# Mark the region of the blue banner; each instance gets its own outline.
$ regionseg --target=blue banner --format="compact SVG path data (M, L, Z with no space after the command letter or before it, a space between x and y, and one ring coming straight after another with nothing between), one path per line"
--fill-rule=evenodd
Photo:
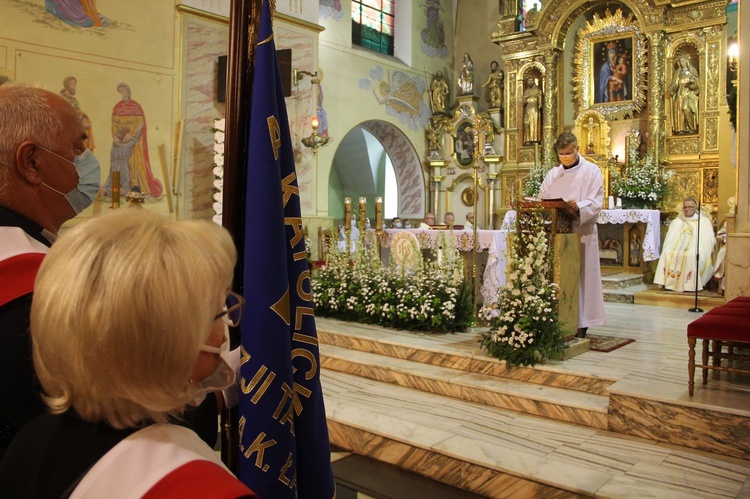
M255 64L250 116L244 236L244 294L247 304L242 323L242 356L239 413L240 443L238 477L262 498L332 498L334 491L326 417L320 382L319 348L312 305L309 273L291 137L273 36L271 11L268 0L263 1Z

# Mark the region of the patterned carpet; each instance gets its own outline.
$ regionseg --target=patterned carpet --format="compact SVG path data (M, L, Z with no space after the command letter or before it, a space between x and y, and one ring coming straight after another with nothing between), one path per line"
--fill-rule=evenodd
M590 339L590 350L601 352L609 352L636 341L635 339L616 337L604 336L591 334L587 334L587 338Z

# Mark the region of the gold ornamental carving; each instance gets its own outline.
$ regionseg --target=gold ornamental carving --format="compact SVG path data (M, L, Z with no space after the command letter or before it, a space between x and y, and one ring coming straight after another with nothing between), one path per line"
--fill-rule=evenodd
M560 97L557 83L558 79L558 64L560 52L554 49L549 49L544 52L544 60L547 70L545 76L546 84L545 82L546 91L544 98L543 131L543 147L540 160L546 163L553 162L556 158L556 154L554 148L554 144L558 131L558 110L557 103Z
M664 148L665 106L665 95L663 82L664 80L664 34L660 31L654 31L646 35L648 39L651 50L650 54L651 58L650 66L651 76L649 84L649 93L650 97L648 147L653 154L654 160L658 163L663 154Z
M705 125L706 129L705 134L705 150L716 150L718 147L718 133L719 121L717 117L707 117L705 120Z
M693 137L674 137L667 139L667 152L671 155L685 155L698 154L699 150L699 138L695 136Z
M535 163L535 149L526 147L520 149L518 163Z
M705 87L706 85L706 110L717 110L719 105L719 92L720 78L719 73L721 65L719 57L720 51L720 46L718 42L712 42L708 44L707 53L707 73Z
M693 170L684 172L676 171L671 181L671 191L668 196L668 200L664 202L664 207L672 206L683 201L686 197L694 197L700 192L701 184L700 171Z
M509 161L517 161L517 134L514 132L507 133L508 143L508 157Z
M718 203L719 196L718 195L718 190L719 172L718 168L706 168L702 170L703 178L702 203Z
M516 117L516 83L517 73L513 72L508 74L508 80L509 94L508 105L506 109L508 114L507 119L506 128L517 128Z
M503 37L514 34L516 31L516 19L512 18L508 19L503 19L497 22L497 30L492 33L492 38L498 38Z
M699 5L693 5L671 9L665 19L667 26L689 25L687 27L699 27L713 21L725 22L727 1L715 1L717 2L706 3Z

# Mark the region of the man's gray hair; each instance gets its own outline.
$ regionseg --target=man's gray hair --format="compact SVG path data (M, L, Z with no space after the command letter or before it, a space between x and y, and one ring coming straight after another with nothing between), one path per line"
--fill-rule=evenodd
M9 171L15 166L15 156L18 146L23 142L29 140L49 149L54 149L57 138L61 131L62 125L59 113L55 112L42 91L42 88L18 83L12 83L0 86L0 194L7 187Z
M572 143L579 144L575 135L569 132L562 132L557 138L554 145L556 152Z

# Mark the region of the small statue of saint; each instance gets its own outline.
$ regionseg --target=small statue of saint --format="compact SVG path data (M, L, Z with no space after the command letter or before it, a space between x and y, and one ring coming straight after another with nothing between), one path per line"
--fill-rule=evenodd
M502 70L498 70L498 65L497 61L492 61L490 64L491 71L486 82L482 86L482 88L488 87L487 100L491 108L499 108L503 107L504 72Z

